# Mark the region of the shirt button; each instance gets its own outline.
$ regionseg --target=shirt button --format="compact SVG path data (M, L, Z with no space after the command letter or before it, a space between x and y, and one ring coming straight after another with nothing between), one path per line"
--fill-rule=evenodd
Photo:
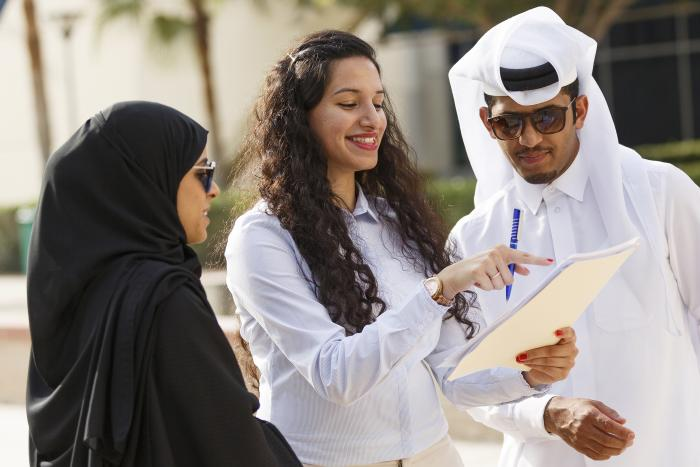
M555 213L559 213L561 210L561 208L559 207L555 207L554 210Z

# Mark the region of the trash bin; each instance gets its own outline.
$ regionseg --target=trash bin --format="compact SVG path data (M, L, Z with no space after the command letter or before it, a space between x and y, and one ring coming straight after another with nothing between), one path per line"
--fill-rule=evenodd
M20 265L22 273L27 273L27 268L28 252L35 212L35 208L19 208L16 213L15 218L18 230L19 255Z

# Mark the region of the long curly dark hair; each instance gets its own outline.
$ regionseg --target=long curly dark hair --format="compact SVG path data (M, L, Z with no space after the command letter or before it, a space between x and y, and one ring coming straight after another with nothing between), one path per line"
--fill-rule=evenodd
M376 278L350 236L339 198L333 192L326 175L327 163L320 144L310 128L308 114L319 102L324 94L333 61L351 57L367 57L380 70L373 48L360 38L342 31L326 30L309 35L279 61L267 75L262 93L256 104L250 129L244 141L242 153L234 170L234 178L254 172L258 181L257 187L269 210L291 234L311 273L310 281L320 302L325 306L332 320L345 327L347 334L359 332L387 308L379 294ZM374 205L382 221L396 231L402 240L402 255L429 277L451 264L451 254L446 250L447 228L427 202L421 178L409 156L410 149L399 128L387 96L382 107L388 123L378 151L378 163L373 169L355 173L356 181ZM467 339L477 330L466 314L474 302L474 294L468 291L467 296L458 294L448 314L467 326ZM377 203L375 198L383 198L387 203Z

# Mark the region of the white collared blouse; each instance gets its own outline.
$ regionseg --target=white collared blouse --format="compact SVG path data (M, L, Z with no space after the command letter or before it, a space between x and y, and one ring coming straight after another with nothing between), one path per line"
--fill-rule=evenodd
M387 305L386 311L359 333L347 336L344 328L331 320L326 309L318 300L308 280L309 271L289 232L282 227L276 217L266 212L266 204L262 201L236 220L226 248L227 282L241 319L241 334L249 344L255 363L261 371L259 417L272 422L281 430L303 463L335 466L372 463L409 457L431 446L446 435L448 427L440 406L433 376L451 401L463 407L498 404L541 393L528 385L519 371L508 369L486 370L449 382L446 377L469 348L463 326L453 319L442 320L447 309L432 300L422 283L426 276L402 256L398 236L381 220L377 207L388 208L382 199L366 198L359 187L356 208L346 216L351 235L377 279L380 295ZM483 322L475 309L470 316L483 326Z

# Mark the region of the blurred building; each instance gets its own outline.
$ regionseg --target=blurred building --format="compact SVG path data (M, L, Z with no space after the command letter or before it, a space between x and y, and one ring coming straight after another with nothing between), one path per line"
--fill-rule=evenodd
M607 100L613 115L621 144L629 146L700 138L700 1L678 2L667 0L638 0L611 28L604 40L599 43L594 74ZM455 63L479 38L452 41L449 46L450 63ZM451 123L457 139L454 159L457 165L465 164L466 156L462 147L455 113Z
M167 46L156 40L145 21L121 18L106 24L100 29L100 2L83 0L35 0L42 42L53 151L95 112L117 101L142 99L163 102L179 109L207 125L207 118L194 49L185 37ZM275 0L262 7L252 0L217 2L212 15L211 49L215 90L218 98L221 139L228 153L235 153L246 125L247 117L268 69L298 39L307 33L324 28L343 28L354 19L355 11L339 8L326 8L319 12L298 10L291 1ZM445 42L430 35L405 35L389 38L378 46L386 81L404 126L422 157L421 164L429 172L444 173L452 167L453 144L450 140L450 97L445 76L448 66ZM3 82L0 88L0 129L0 164L7 169L0 170L0 206L30 203L37 199L42 167L42 160L37 138L30 70L21 0L7 2L0 14L0 54L2 58ZM379 25L367 20L357 30L358 35L376 44L380 34ZM163 1L149 2L169 13L181 13L183 2ZM66 38L61 18L70 17L72 33Z
M611 106L621 140L624 144L633 145L700 138L700 2L672 2L657 0L642 1L614 25L600 50L597 60L597 77Z
M85 0L35 0L42 40L54 149L67 139L78 126L98 110L117 101L139 99L154 100L169 104L207 124L201 81L193 47L184 37L167 46L155 40L144 20L117 19L99 30L100 2ZM639 0L633 8L615 23L599 47L595 74L611 106L622 143L634 145L700 137L700 3L656 0ZM379 24L365 20L355 32L376 46L385 84L402 126L416 152L420 169L440 177L469 173L447 79L447 70L479 39L475 31L439 31L426 22L417 21L414 28L382 37ZM215 89L218 97L221 140L229 153L235 153L246 125L247 116L260 89L266 72L293 42L308 32L325 28L343 28L355 19L355 11L339 8L327 8L318 12L299 11L290 0L270 0L263 9L252 0L220 1L212 15L212 58ZM42 167L36 132L30 70L25 41L21 1L9 0L0 13L0 55L4 72L0 95L0 164L7 168L0 171L0 206L35 201ZM58 16L75 15L70 38L65 38ZM154 3L170 13L183 9L184 2L160 0Z

